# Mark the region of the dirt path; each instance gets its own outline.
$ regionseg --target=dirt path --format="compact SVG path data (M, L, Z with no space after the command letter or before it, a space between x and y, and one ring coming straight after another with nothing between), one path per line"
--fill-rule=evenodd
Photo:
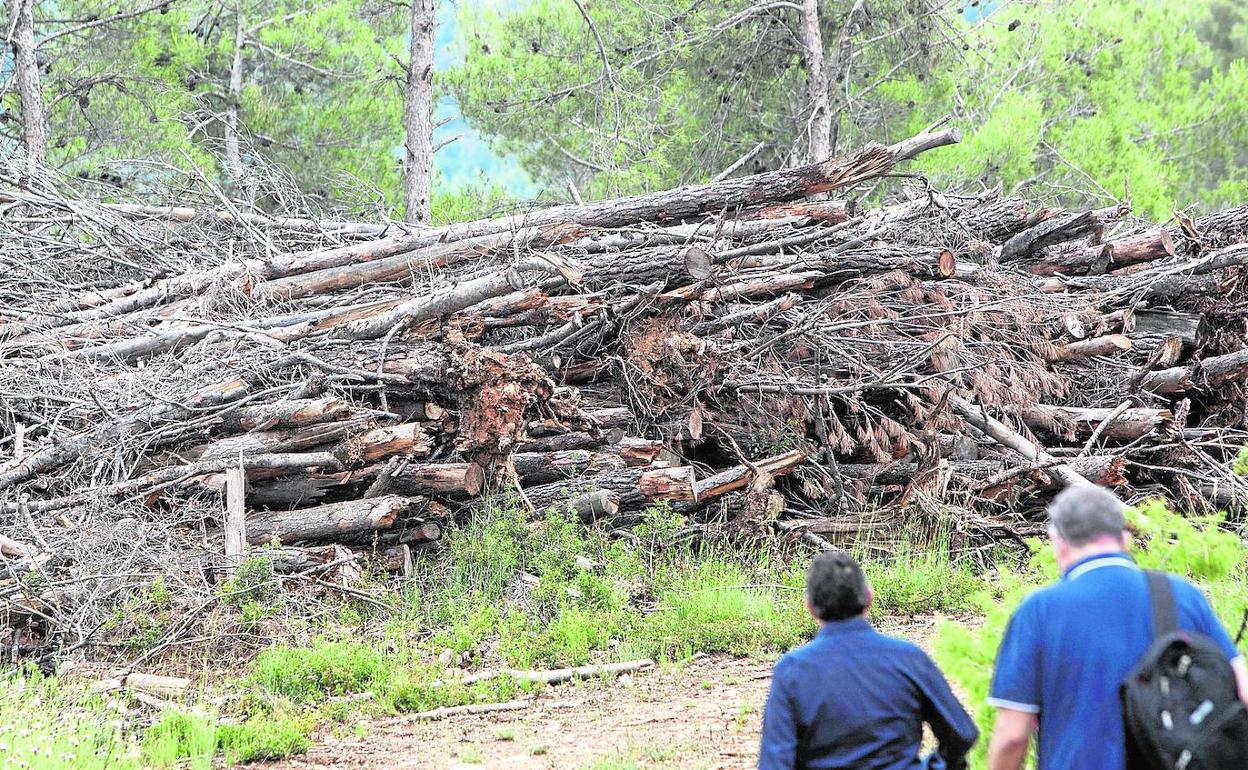
M351 769L358 770L454 768L458 770L633 770L637 768L660 770L723 770L753 767L772 663L763 660L708 656L679 669L652 671L610 682L597 681L549 688L524 710L480 715L465 715L428 723L408 723L400 718L342 727L316 735L316 744L306 755L284 762L264 765L268 770ZM925 617L887 625L885 631L905 636L926 647L933 622Z

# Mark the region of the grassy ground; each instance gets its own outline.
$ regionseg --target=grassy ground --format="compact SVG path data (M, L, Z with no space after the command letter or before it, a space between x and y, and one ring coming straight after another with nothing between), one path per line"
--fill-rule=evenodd
M195 702L172 707L145 724L132 718L135 705L124 693L107 699L87 697L52 680L10 674L0 693L0 770L70 766L82 768L210 767L214 759L230 763L287 756L305 750L315 724L337 724L346 729L360 718L511 699L534 687L503 677L467 687L452 683L464 670L498 666L539 669L649 657L665 665L680 665L698 653L770 657L807 639L814 627L803 607L802 582L808 555L783 552L779 546L681 545L683 521L669 509L658 506L630 538L611 537L555 511L535 522L509 509L479 517L469 528L448 531L449 554L422 564L422 573L395 596L394 610L383 618L372 605L346 602L301 644L281 644L265 649L242 675ZM873 612L880 616L988 614L982 628L969 630L950 620L936 639L938 658L974 702L982 699L995 648L1009 610L1025 590L1052 576L1052 566L1039 559L1030 569L996 568L984 573L952 563L938 539L932 547L903 549L881 559L861 554L877 596ZM1226 618L1243 609L1244 561L1236 535L1201 528L1154 509L1148 558L1218 586L1213 598ZM258 622L283 599L274 590L270 566L261 554L254 557L222 591L241 619ZM981 725L992 716L978 708Z
M304 644L274 646L260 653L245 674L220 689L214 700L166 711L148 726L135 730L119 711L128 708L124 694L107 700L78 697L51 680L13 676L0 705L0 767L37 761L26 740L6 740L5 724L19 725L28 708L49 716L21 728L32 734L54 735L112 767L208 767L212 756L230 762L279 757L306 749L308 733L317 722L349 723L359 716L408 712L481 701L508 700L528 687L505 677L468 687L440 683L467 668L498 666L541 669L649 657L666 664L678 664L700 653L771 656L803 641L814 629L801 600L805 560L771 547L681 545L683 520L668 508L656 506L629 539L611 537L554 510L536 522L505 508L478 518L470 528L448 531L449 554L421 565L422 573L396 597L394 612L382 619L371 605L347 603ZM943 548L866 562L877 592L876 613L907 614L924 611L966 612L978 605L981 581L968 569L951 567ZM258 554L222 590L226 602L245 622L262 622L271 607L280 604L266 559Z

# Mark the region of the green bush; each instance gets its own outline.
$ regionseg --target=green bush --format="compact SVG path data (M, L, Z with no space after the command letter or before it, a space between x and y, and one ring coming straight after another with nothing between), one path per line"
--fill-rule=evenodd
M261 688L266 692L298 704L312 703L330 696L381 690L388 684L393 665L380 650L366 643L320 638L307 648L278 646L267 649L257 656L248 682Z
M281 759L306 751L310 745L309 734L315 721L311 716L286 713L280 713L262 718L254 718L239 724L223 724L218 727L218 747L228 762L245 762Z
M158 768L168 768L184 766L199 770L210 770L217 748L217 720L192 714L176 709L170 709L161 714L161 718L144 732L142 746L144 757L151 766Z

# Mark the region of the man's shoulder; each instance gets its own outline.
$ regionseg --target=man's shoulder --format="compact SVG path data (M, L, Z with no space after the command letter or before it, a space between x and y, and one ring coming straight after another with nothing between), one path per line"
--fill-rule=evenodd
M842 639L838 644L830 645L818 638L791 650L777 661L776 669L800 667L807 664L819 665L828 656L843 657L846 653L860 651L869 653L874 657L877 653L885 658L910 658L917 657L926 658L927 654L917 644L904 638L888 635L872 629L870 633L856 636L850 649Z

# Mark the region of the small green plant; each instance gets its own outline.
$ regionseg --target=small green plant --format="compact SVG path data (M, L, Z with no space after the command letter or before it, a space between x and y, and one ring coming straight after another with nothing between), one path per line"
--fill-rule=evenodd
M469 744L461 749L459 753L459 757L462 762L468 764L481 764L483 760L482 752L480 746L473 744Z
M744 703L738 707L735 720L738 730L743 730L748 722L750 715L754 713L756 709L752 704Z
M534 756L541 756L547 754L549 750L549 746L542 744L537 744L530 747L530 754Z
M144 757L154 768L169 768L184 766L200 770L210 770L217 748L217 729L216 720L174 709L169 709L162 713L158 721L144 732L142 746Z
M495 734L498 740L508 742L515 742L517 735L515 728L500 728L496 730Z
M393 665L379 649L364 643L320 638L307 648L276 646L263 651L256 658L252 672L247 681L268 693L300 704L317 702L328 696L383 690L389 684Z
M260 604L266 600L274 587L274 572L272 559L262 553L245 558L236 568L232 576L220 586L220 595L223 603L241 610L247 605L253 603Z
M246 762L281 759L306 751L310 745L309 734L315 722L314 716L283 712L279 712L263 717L254 717L240 724L225 724L218 727L218 747L228 762Z

